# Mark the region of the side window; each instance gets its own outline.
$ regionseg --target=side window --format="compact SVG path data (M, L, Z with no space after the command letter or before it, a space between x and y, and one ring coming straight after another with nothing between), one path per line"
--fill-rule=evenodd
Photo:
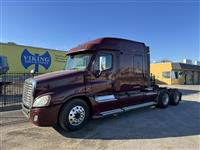
M95 70L97 70L101 72L102 71L107 70L112 68L112 54L105 53L101 53L97 55L95 66Z
M171 75L170 71L165 71L163 72L162 73L162 77L164 78L168 78L168 80L171 76Z
M140 55L135 55L133 59L133 61L134 65L133 63L134 68L134 72L137 73L142 73L143 71L143 57Z

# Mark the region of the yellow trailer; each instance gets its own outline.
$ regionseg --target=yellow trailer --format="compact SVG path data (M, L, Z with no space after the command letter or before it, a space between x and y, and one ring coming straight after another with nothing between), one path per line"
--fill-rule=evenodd
M36 73L44 73L51 72L59 70L63 70L65 65L66 57L65 51L56 50L43 48L33 47L29 46L19 45L12 43L0 43L0 68L1 74L4 73L29 73L33 68Z

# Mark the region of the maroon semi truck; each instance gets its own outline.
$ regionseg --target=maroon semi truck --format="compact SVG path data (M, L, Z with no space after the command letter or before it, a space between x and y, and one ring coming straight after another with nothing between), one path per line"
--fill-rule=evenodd
M22 110L32 123L39 126L58 126L65 130L77 130L84 126L90 118L98 118L110 115L124 112L138 108L150 106L154 105L160 108L166 108L169 104L173 105L177 105L181 99L181 93L176 89L162 88L154 84L152 84L150 74L150 59L149 48L143 43L124 39L114 38L100 38L77 46L77 47L71 49L67 52L68 58L66 63L65 70L36 76L25 81L24 85Z

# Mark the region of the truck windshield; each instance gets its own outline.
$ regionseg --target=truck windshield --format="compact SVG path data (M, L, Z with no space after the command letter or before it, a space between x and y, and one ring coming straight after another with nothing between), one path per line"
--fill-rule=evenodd
M74 55L70 55L67 59L65 67L65 70L85 70L87 67L90 61L92 54L88 54L89 53L85 54L80 54Z

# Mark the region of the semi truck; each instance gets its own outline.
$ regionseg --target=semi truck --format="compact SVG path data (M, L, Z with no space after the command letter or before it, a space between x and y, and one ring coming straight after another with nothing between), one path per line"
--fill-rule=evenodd
M0 56L0 76L3 74L8 73L6 72L10 69L9 68L7 61L7 57L4 56ZM0 78L0 96L2 93L2 88L4 83L2 82L2 78Z
M8 62L7 61L7 57L3 56L0 56L0 75L6 73L9 69Z
M29 120L34 124L38 126L57 126L65 130L73 131L82 128L90 119L97 118L120 113L144 107L155 106L161 108L167 108L168 105L178 105L181 100L182 93L176 89L160 87L151 81L150 68L150 54L149 47L143 43L119 38L100 38L98 39L87 42L69 50L66 55L68 56L65 67L65 70L44 74L27 79L24 83L22 111Z

